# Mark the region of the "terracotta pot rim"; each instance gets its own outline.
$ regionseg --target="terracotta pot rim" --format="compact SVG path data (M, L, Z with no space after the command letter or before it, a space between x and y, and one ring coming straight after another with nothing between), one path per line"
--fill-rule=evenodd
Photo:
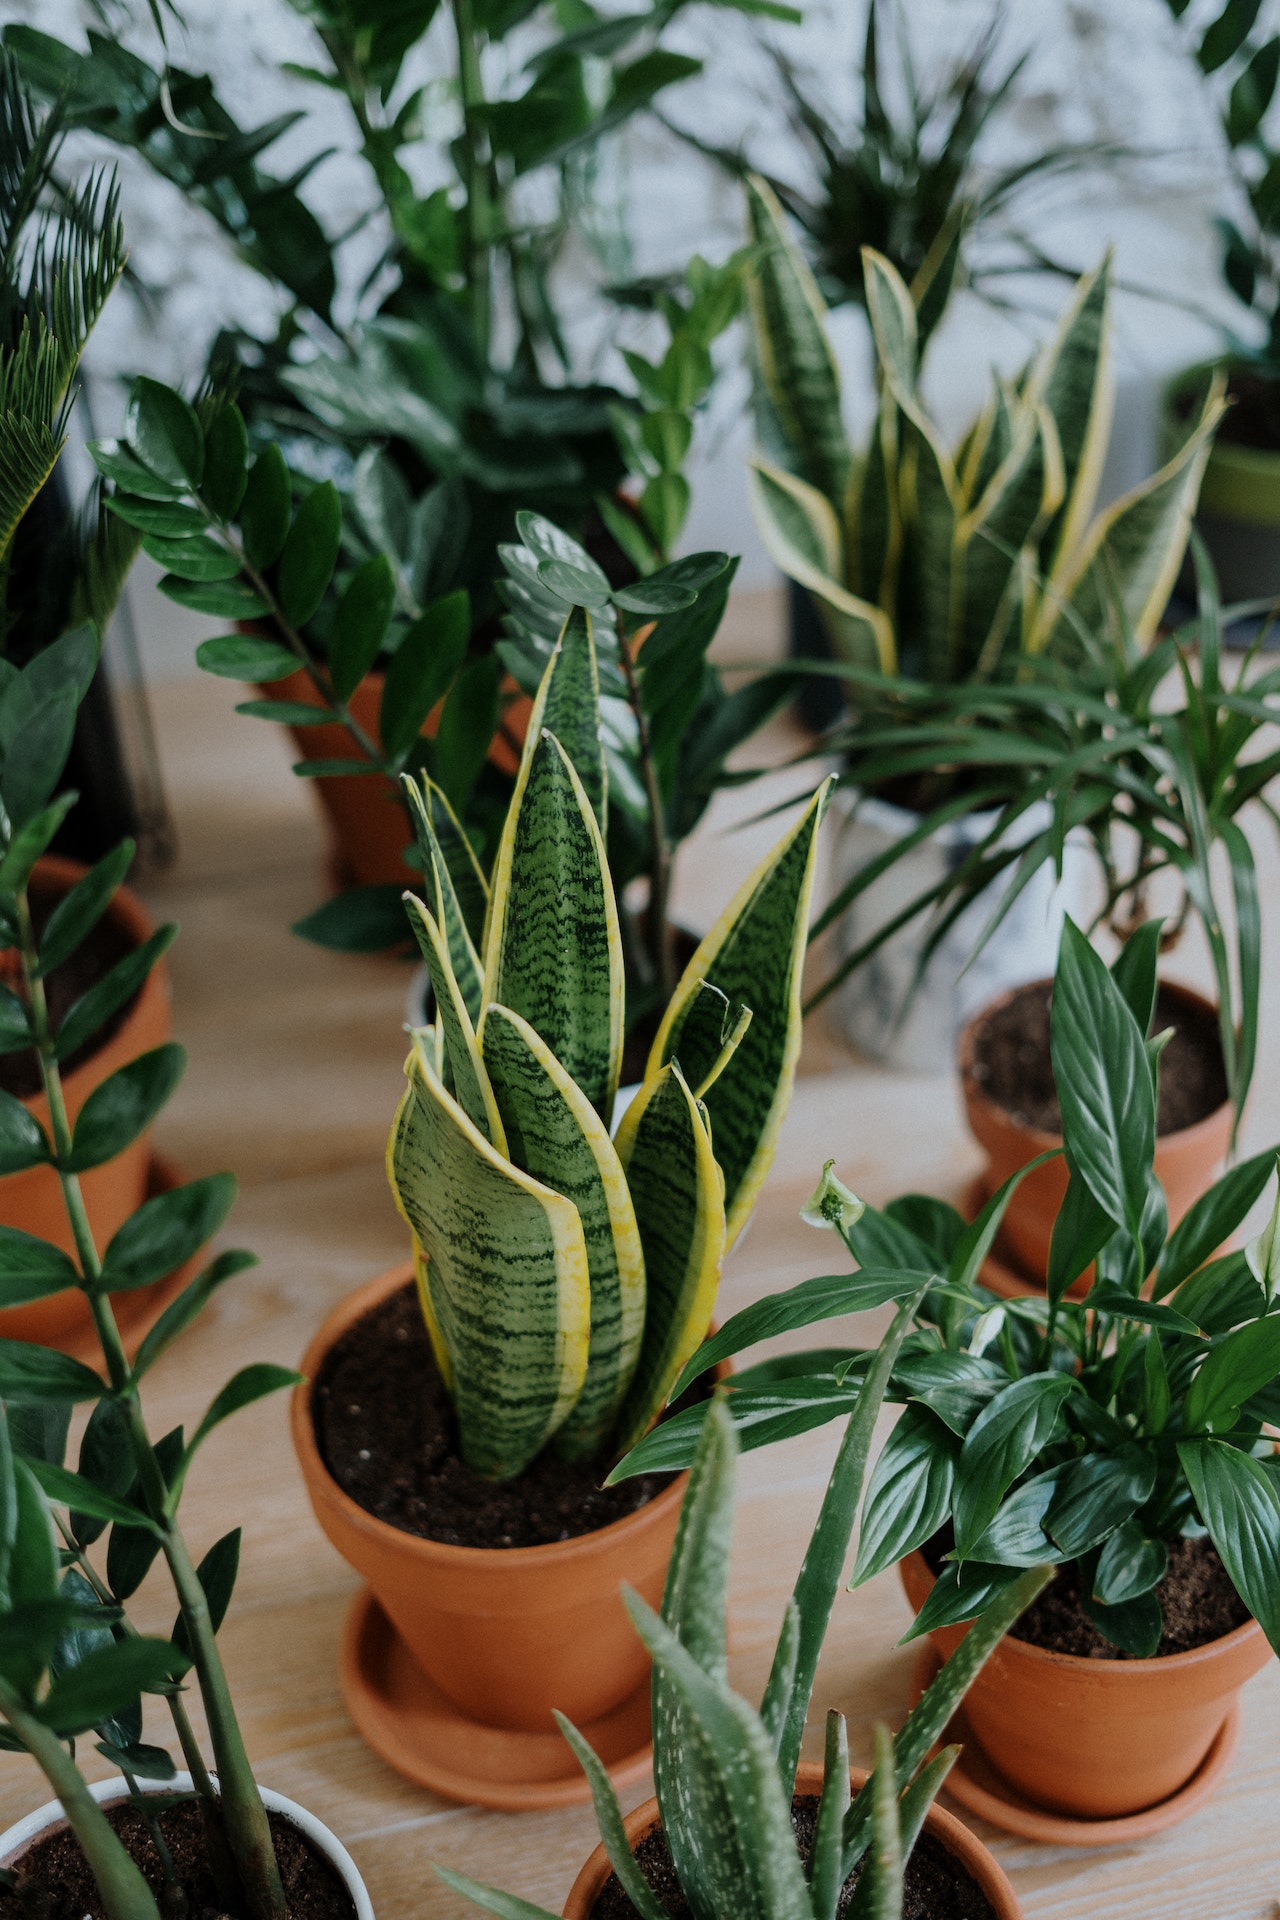
M600 1528L564 1540L520 1548L460 1546L415 1535L368 1512L346 1494L328 1468L317 1443L311 1407L311 1386L335 1341L371 1309L414 1277L412 1261L406 1261L382 1273L347 1295L328 1313L306 1349L300 1370L306 1377L291 1395L291 1422L294 1444L307 1480L321 1483L348 1525L389 1546L394 1543L400 1552L461 1569L501 1563L529 1567L571 1561L662 1513L682 1499L689 1475L685 1470L645 1505Z
M1012 1920L1022 1912L1017 1895L994 1854L958 1817L934 1802L927 1813L924 1830L941 1842L947 1852L959 1860L997 1911L997 1920ZM565 1901L564 1913L581 1911L586 1920L612 1870L601 1842L582 1865ZM624 1820L624 1834L633 1853L636 1845L660 1820L656 1796L636 1807ZM793 1799L821 1793L823 1769L819 1763L802 1761L798 1768ZM852 1765L849 1770L854 1793L860 1790L870 1777L868 1769Z
M1048 1666L1073 1670L1086 1670L1095 1676L1104 1673L1123 1674L1126 1678L1141 1674L1155 1678L1209 1664L1224 1653L1262 1635L1260 1624L1252 1617L1239 1627L1216 1639L1179 1653L1115 1661L1096 1656L1080 1656L1044 1648L1017 1638L1010 1632L1000 1646L1017 1647L1018 1655ZM898 1564L905 1566L908 1561L917 1561L933 1583L937 1578L918 1548Z
M1052 985L1052 976L1023 982L992 999L965 1023L958 1042L958 1063L966 1100L996 1116L1002 1125L1016 1132L1034 1144L1037 1152L1063 1147L1063 1136L1025 1124L989 1095L974 1076L974 1056L977 1031L992 1015L1029 986ZM1158 1149L1176 1143L1194 1144L1200 1136L1214 1133L1231 1104L1229 1097L1209 1113L1187 1126L1157 1136ZM1181 982L1162 978L1158 986L1217 1018L1217 1006L1196 990Z
M160 985L163 978L163 957L158 966L153 966L139 988L119 1027L106 1041L97 1036L90 1052L71 1072L62 1075L64 1088L74 1090L83 1077L92 1077L99 1056L106 1046L120 1039L137 1019L144 997ZM102 919L121 923L136 947L142 946L155 930L153 922L135 893L122 882L109 902ZM33 871L33 878L50 880L67 892L90 871L89 866L63 855L46 853L40 856ZM43 1101L43 1092L25 1097L24 1104Z

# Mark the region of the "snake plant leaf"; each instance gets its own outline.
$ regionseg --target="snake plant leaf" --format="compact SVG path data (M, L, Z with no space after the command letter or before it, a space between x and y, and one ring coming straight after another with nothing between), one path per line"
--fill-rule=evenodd
M670 1627L632 1590L623 1590L627 1608L654 1661L653 1710L655 1753L665 1748L683 1755L686 1763L668 1776L668 1792L659 1791L660 1814L678 1879L694 1913L733 1915L735 1920L813 1920L813 1912L770 1737L750 1705L708 1675Z
M1111 254L1109 250L1099 268L1081 278L1072 300L1032 376L1032 389L1052 415L1062 453L1064 492L1062 506L1041 537L1044 565L1051 570L1058 557L1072 552L1083 537L1094 508L1112 426L1113 398L1108 342Z
M481 1048L513 1163L574 1203L582 1225L590 1279L591 1332L585 1379L575 1405L554 1439L555 1450L568 1459L595 1452L608 1434L638 1362L645 1315L645 1265L638 1229L623 1167L602 1120L530 1025L504 1006L488 1006L481 1028Z
M694 953L665 1014L645 1069L648 1082L675 1056L689 1085L702 1086L713 1063L686 1048L690 1016L703 981L717 987L732 1005L750 1006L753 1018L731 1060L704 1096L724 1177L727 1242L730 1246L743 1228L773 1156L778 1133L790 1099L801 1038L801 976L819 830L832 782L828 780L815 794L795 825L756 869Z
M504 1160L445 1089L421 1046L414 1048L406 1067L408 1083L388 1143L388 1172L397 1204L427 1262L432 1307L440 1337L450 1353L462 1457L471 1469L488 1478L512 1477L526 1466L568 1416L585 1377L590 1327L589 1269L581 1221L573 1204Z
M438 1025L443 1038L441 1079L474 1124L502 1155L508 1151L499 1111L461 989L453 971L440 927L421 901L411 893L403 895L408 916L425 961L435 997Z
M921 412L916 396L918 361L917 313L909 290L889 260L875 249L864 245L861 252L868 315L883 376L900 408L922 430L927 430L916 417Z
M568 614L538 692L529 724L529 734L540 726L558 739L582 782L603 836L607 831L607 776L600 718L598 662L591 614L583 607L574 607Z
M840 529L834 511L823 494L795 476L758 460L752 462L748 480L754 519L771 557L785 573L818 597L839 653L853 664L877 666L887 672L894 670L892 626L882 609L850 592L839 582L842 565Z
M1020 644L1021 620L1016 569L1019 551L1036 542L1064 498L1063 456L1052 414L1044 405L1027 414L1020 438L975 505L956 524L952 565L953 667L961 673L991 672L1010 633Z
M619 1421L617 1449L621 1455L642 1436L665 1403L672 1384L702 1339L710 1322L725 1244L724 1187L704 1109L695 1101L678 1063L672 1061L645 1081L620 1123L615 1144L626 1175L644 1254L646 1282L646 1314L640 1354Z
M480 1018L483 971L476 942L482 937L489 891L469 843L445 795L423 773L419 783L406 774L401 779L436 920L445 935L451 964L473 1027Z
M1118 603L1140 647L1152 640L1180 567L1213 435L1225 409L1220 383L1214 383L1195 428L1173 458L1154 475L1127 493L1096 518L1078 547L1045 582L1031 638L1031 651L1042 651L1060 642L1070 650L1080 628L1104 633L1110 625L1113 605Z
M771 188L756 175L747 180L748 212L752 238L760 252L758 263L746 281L759 372L783 433L792 450L800 472L831 499L842 499L851 466L851 450L842 422L839 371L826 329L826 307L812 273L792 238L785 215Z
M880 646L880 667L886 673L896 672L896 650L889 615L895 603L903 534L898 484L899 442L897 411L888 389L882 392L876 423L845 503L845 552L850 584L861 597L876 604L886 615Z
M495 863L485 960L483 1002L503 1005L527 1020L600 1115L609 1115L618 1082L622 1045L624 993L623 953L616 904L599 826L581 779L560 742L545 730L535 734L532 727Z

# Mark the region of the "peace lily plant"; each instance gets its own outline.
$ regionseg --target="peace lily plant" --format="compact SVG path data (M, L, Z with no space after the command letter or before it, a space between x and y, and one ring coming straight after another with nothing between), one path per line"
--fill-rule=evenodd
M566 1457L620 1453L646 1430L709 1322L722 1255L742 1231L770 1161L793 1081L800 1040L800 976L825 786L743 887L696 951L665 1010L639 1090L610 1136L623 1046L625 988L618 908L605 851L609 803L593 613L579 606L567 618L541 679L490 883L486 882L446 798L428 777L404 782L420 840L427 898L404 896L435 989L435 1024L414 1033L403 1099L388 1144L388 1170L397 1202L414 1235L420 1297L440 1373L456 1408L463 1461L488 1478L514 1477L549 1443Z
M1280 1478L1268 1429L1280 1413L1280 1198L1267 1225L1243 1250L1220 1254L1278 1168L1275 1148L1238 1164L1196 1202L1172 1232L1153 1167L1157 1078L1164 1035L1151 1036L1160 922L1147 922L1110 971L1071 921L1066 922L1052 1001L1052 1050L1070 1184L1053 1232L1046 1296L1002 1300L981 1285L980 1273L1022 1169L968 1222L938 1199L908 1194L880 1212L861 1203L827 1172L810 1210L839 1235L860 1270L808 1282L735 1315L683 1370L677 1393L717 1361L766 1337L892 1300L916 1299L915 1327L895 1361L889 1394L905 1408L877 1463L863 1511L855 1582L862 1582L951 1528L942 1570L912 1630L915 1635L967 1619L1016 1582L1027 1565L1075 1563L1087 1616L1105 1638L1134 1658L1154 1654L1164 1626L1157 1590L1176 1539L1205 1529L1235 1589L1275 1650L1280 1652ZM820 1424L839 1411L875 1356L850 1349L788 1356L785 1379L756 1368L739 1375L726 1401L748 1448ZM632 1472L690 1457L699 1407L665 1422L618 1470ZM1091 1274L1083 1298L1067 1291Z
M929 1757L970 1684L1001 1637L1052 1575L1047 1566L1026 1570L989 1606L895 1736L877 1727L874 1772L852 1795L845 1716L829 1712L813 1850L802 1860L791 1820L799 1754L819 1656L846 1556L877 1411L912 1315L904 1304L876 1355L851 1416L793 1594L788 1602L765 1694L758 1711L730 1688L727 1675L727 1591L738 1442L728 1402L719 1394L705 1411L659 1616L633 1591L626 1596L632 1620L653 1657L653 1745L656 1810L681 1888L696 1920L835 1920L845 1882L860 1867L849 1920L901 1920L905 1865L935 1797L960 1750L952 1745ZM637 1863L607 1771L580 1732L560 1714L560 1726L588 1777L607 1860L640 1920L666 1920L666 1912ZM547 1910L437 1865L444 1882L502 1920L553 1920Z

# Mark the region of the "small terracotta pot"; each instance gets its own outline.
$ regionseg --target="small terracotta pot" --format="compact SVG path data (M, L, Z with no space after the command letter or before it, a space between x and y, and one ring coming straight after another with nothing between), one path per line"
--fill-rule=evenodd
M259 1794L268 1811L283 1816L304 1835L318 1854L335 1870L351 1899L355 1920L374 1920L374 1911L365 1884L352 1858L340 1841L318 1818L301 1805L272 1790L259 1786ZM0 1835L0 1869L11 1869L29 1847L68 1825L60 1801L54 1800L40 1807ZM119 1775L92 1783L88 1790L96 1802L109 1807L127 1796L126 1783ZM191 1775L180 1771L170 1781L147 1783L142 1790L149 1795L191 1792Z
M341 885L420 884L420 877L401 857L412 835L393 782L383 774L319 777L312 781L334 836L336 877ZM338 720L288 729L305 759L352 759L358 752L344 726ZM379 738L378 722L385 675L374 669L358 684L348 703L355 720L373 739ZM259 690L265 697L319 706L322 699L307 674L301 670ZM504 709L504 726L514 739L521 740L533 703L508 680L504 691L515 696ZM503 732L491 744L489 758L502 772L516 773L518 758ZM439 705L422 729L430 737L439 723Z
M1009 1177L1046 1150L1062 1147L1062 1137L1024 1126L989 1097L974 1077L976 1033L987 1019L1023 987L993 1002L965 1026L961 1036L959 1060L968 1125L989 1158L981 1178L982 1200L990 1197ZM1192 1126L1157 1137L1154 1166L1166 1196L1171 1228L1210 1186L1229 1149L1232 1120L1231 1102L1227 1102ZM1043 1285L1053 1227L1066 1193L1068 1174L1061 1156L1026 1177L1012 1195L1001 1226L1000 1242L1023 1277ZM1162 981L1162 991L1195 1008L1199 1016L1217 1020L1210 1002L1182 985ZM1072 1292L1086 1291L1092 1275L1086 1275Z
M1010 1883L992 1854L959 1819L935 1805L926 1816L925 1830L965 1867L988 1900L997 1920L1022 1920L1023 1910ZM563 1911L564 1920L589 1920L595 1903L613 1871L602 1844L588 1858L573 1885ZM659 1821L658 1802L651 1798L625 1818L626 1837L633 1850ZM797 1771L796 1788L798 1795L819 1795L822 1789L823 1771L819 1764L802 1762ZM850 1779L855 1792L865 1784L869 1774L862 1768L850 1768Z
M294 1392L291 1413L294 1442L317 1519L338 1552L365 1578L406 1645L440 1691L468 1718L496 1728L541 1733L554 1730L553 1707L580 1725L608 1713L644 1685L651 1664L621 1601L620 1587L628 1582L654 1607L659 1606L687 1475L683 1473L642 1509L595 1531L563 1542L505 1550L453 1546L413 1536L367 1513L340 1489L319 1455L311 1409L311 1387L331 1347L353 1325L412 1279L412 1265L406 1261L350 1295L325 1320L301 1363L308 1380Z
M965 1719L988 1759L1014 1787L1044 1808L1097 1820L1133 1814L1164 1801L1184 1786L1198 1770L1226 1721L1238 1691L1270 1659L1270 1648L1258 1623L1250 1621L1222 1638L1184 1653L1139 1660L1105 1660L1055 1653L1007 1635L994 1650L964 1698ZM936 1579L918 1550L900 1562L900 1576L912 1607L918 1614ZM967 1623L934 1631L930 1638L945 1660L970 1630Z
M172 1030L168 976L163 958L152 970L120 1027L106 1043L63 1078L64 1096L72 1125L90 1094L123 1065L169 1040ZM144 1133L117 1157L79 1176L96 1243L101 1250L148 1195L149 1137ZM69 1254L76 1252L56 1174L49 1167L38 1167L0 1177L0 1221L53 1243ZM44 1299L0 1311L0 1337L55 1345L88 1323L84 1297L73 1288ZM153 924L134 894L121 886L103 917L125 931L132 945L141 945L153 931ZM86 867L56 855L40 859L32 876L32 892L64 894L86 873ZM49 1104L42 1093L26 1098L23 1103L48 1131Z

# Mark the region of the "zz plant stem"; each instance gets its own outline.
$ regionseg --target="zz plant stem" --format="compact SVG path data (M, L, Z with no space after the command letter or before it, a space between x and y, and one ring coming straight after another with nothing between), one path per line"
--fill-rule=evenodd
M55 1164L113 1394L121 1408L145 1505L160 1532L162 1547L176 1591L205 1708L218 1776L218 1790L227 1839L254 1920L285 1920L286 1908L265 1808L255 1784L232 1703L203 1588L173 1512L170 1491L141 1416L135 1379L120 1335L109 1295L102 1285L102 1267L77 1174L71 1170L72 1138L27 891L25 883L16 893L21 962L30 1007L34 1043L48 1105ZM13 1722L25 1742L24 1730Z

